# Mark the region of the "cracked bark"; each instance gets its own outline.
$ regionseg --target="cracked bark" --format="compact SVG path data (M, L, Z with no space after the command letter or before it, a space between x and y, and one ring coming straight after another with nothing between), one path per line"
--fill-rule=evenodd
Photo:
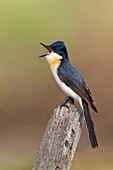
M75 152L80 139L81 133L81 129L84 123L84 116L82 112L78 112L76 106L72 103L68 102L65 104L69 107L62 106L64 107L57 106L59 107L55 109L48 123L43 139L41 143L40 148L37 154L33 165L32 170L70 170L70 169Z

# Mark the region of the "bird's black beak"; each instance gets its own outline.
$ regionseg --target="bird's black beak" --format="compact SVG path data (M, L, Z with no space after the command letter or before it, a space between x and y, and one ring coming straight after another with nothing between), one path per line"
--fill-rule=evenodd
M40 43L41 45L45 47L48 51L50 54L52 51L52 50L49 45L43 44L45 43ZM40 56L39 57L39 58L44 57L49 54L45 54Z

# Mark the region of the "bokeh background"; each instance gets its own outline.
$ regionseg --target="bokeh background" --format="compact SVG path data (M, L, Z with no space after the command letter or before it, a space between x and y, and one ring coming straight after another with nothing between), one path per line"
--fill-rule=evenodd
M0 81L0 152L0 170L30 170L43 135L48 121L53 111L64 99L65 95L56 84L50 72L48 65L44 59L38 59L39 55L43 54L47 51L39 45L39 42L43 42L49 44L57 40L62 40L66 43L71 61L86 79L88 84L92 90L96 100L100 113L96 114L92 111L92 116L94 120L97 135L99 143L99 148L93 150L90 145L86 128L86 126L84 126L81 139L71 169L88 170L109 170L113 169L113 0L69 0L31 0L5 0L7 1L0 0Z

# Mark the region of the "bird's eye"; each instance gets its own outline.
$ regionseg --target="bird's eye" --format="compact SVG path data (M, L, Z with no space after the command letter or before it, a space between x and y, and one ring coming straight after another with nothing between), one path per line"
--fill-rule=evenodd
M55 45L54 49L57 50L58 49Z

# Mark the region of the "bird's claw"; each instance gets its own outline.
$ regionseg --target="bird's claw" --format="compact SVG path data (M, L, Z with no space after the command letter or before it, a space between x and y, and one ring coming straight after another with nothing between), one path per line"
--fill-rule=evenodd
M60 106L61 108L64 107L68 108L69 110L69 105L67 104L73 104L74 103L74 99L68 96Z

